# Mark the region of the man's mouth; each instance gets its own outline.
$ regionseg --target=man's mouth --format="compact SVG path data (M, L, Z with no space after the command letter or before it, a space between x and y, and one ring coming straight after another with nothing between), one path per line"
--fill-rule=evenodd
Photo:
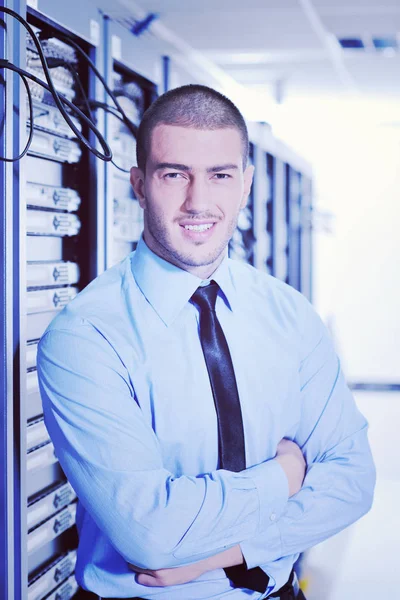
M183 225L184 229L191 231L202 232L211 229L212 226L213 228L214 223L205 223L201 224L191 224Z

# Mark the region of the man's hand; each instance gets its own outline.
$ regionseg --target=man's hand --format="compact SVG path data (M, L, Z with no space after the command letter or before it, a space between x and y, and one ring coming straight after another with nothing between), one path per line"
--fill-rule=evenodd
M139 575L136 577L138 583L145 586L164 587L186 583L192 581L200 576L206 570L202 570L198 563L180 567L155 570L154 571L142 569L133 565L129 564L129 567Z
M239 544L231 548L216 555L189 565L173 568L154 570L150 570L142 569L131 564L127 565L138 574L137 582L142 585L148 586L163 587L187 583L194 580L204 573L215 569L228 567L238 565L243 563L243 557Z
M299 446L294 442L284 438L278 443L276 459L284 470L288 480L289 486L289 495L290 497L297 493L301 489L305 474L306 468L306 462Z

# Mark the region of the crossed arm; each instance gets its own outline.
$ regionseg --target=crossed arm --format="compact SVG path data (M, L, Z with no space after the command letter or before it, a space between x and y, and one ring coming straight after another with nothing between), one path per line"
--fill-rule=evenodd
M293 488L280 456L237 473L220 470L197 477L175 477L164 469L157 439L134 401L123 366L97 331L88 324L70 330L49 332L42 339L39 349L38 366L46 423L55 445L60 462L82 503L124 561L135 566L142 584L149 585L167 581L166 575L182 575L176 567L184 567L183 576L186 581L215 566L231 566L244 560L249 569L259 565L269 574L275 562L283 557L296 554L336 533L364 514L370 508L375 476L366 434L367 426L345 383L329 338L315 315L310 314L304 326L307 333L299 369L301 386L298 399L302 405L302 414L295 440L307 462L307 472L301 489L288 501ZM275 524L270 521L271 513L278 515Z
M245 561L239 544L231 548L208 558L185 566L167 569L151 570L141 568L131 564L129 566L133 571L137 573L137 581L142 585L153 587L165 587L189 582L199 577L205 572L221 568L225 568L242 564ZM278 445L276 457L275 459L283 469L288 480L289 492L290 497L297 493L300 489L304 478L306 466L305 460L299 447L293 442L284 438Z

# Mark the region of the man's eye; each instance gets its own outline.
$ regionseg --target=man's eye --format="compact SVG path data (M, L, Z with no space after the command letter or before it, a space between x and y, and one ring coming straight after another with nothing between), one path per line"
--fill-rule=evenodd
M229 179L231 176L228 174L220 173L216 173L215 176L215 178L220 180Z
M164 178L169 179L177 179L181 177L182 176L181 173L173 172L171 173L166 173L164 176Z

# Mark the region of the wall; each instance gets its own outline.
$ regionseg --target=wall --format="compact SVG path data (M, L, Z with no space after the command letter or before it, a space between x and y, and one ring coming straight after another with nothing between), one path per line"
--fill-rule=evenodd
M315 236L314 271L314 297L318 311L332 329L348 380L362 382L400 382L400 347L398 342L400 335L400 321L399 317L400 293L399 265L400 241L397 231L400 220L400 127L377 124L381 121L391 122L390 108L360 101L321 100L317 102L306 101L295 103L283 110L276 122L279 133L313 164L317 207L334 215L331 234L320 231Z

